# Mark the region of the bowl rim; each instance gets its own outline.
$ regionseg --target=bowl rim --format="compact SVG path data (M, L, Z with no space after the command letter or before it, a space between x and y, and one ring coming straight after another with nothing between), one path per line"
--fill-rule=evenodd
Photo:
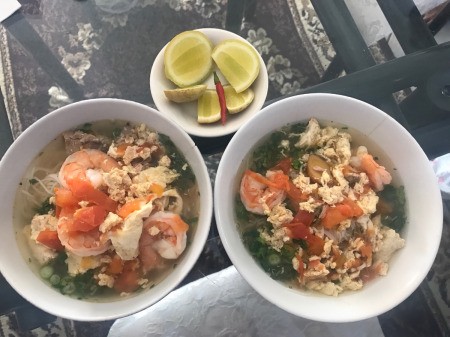
M378 133L383 127L394 126L396 130L403 130L402 136L409 142L411 147L418 153L422 166L426 167L427 178L431 180L432 169L425 154L413 137L394 119L379 109L365 102L347 96L325 93L312 93L289 97L278 101L262 109L260 113L244 124L232 138L224 152L217 171L214 189L214 202L215 216L219 234L225 249L233 264L246 281L262 296L282 309L295 315L314 320L326 322L349 322L361 320L376 316L390 310L409 296L420 284L431 267L437 253L442 232L442 204L437 184L431 184L427 190L429 199L435 202L431 222L427 225L432 225L433 233L428 235L431 246L427 246L426 255L422 262L421 269L416 271L415 277L397 291L395 298L389 298L384 302L375 307L358 302L359 307L341 312L339 305L344 304L348 306L353 303L352 296L357 296L368 288L372 289L386 279L376 279L358 292L346 292L335 298L331 298L324 295L290 289L273 279L261 269L245 248L237 231L233 211L233 203L229 199L234 198L230 181L236 183L238 169L232 163L241 163L257 142L270 133L289 123L305 121L314 116L314 110L321 101L337 102L354 105L361 110L368 110L378 118L371 127L369 133ZM298 303L306 303L317 306L311 310L300 305L296 306L289 302L294 300ZM293 112L289 111L288 105L294 105L299 112L295 117L285 117ZM297 107L311 107L309 111L302 110ZM276 112L279 115L284 112L284 117L275 117ZM256 135L251 130L256 130L260 134ZM233 150L240 154L233 155ZM330 313L330 308L337 310ZM310 302L313 297L315 302ZM246 151L245 156L241 153Z
M164 73L164 51L170 41L165 44L158 53L152 65L149 81L150 85L150 92L157 110L166 115L177 123L189 134L193 136L209 138L224 136L234 133L249 119L260 111L265 102L268 91L268 74L266 65L261 55L252 44L239 35L230 31L218 28L209 28L205 27L194 29L205 34L210 38L214 40L238 39L250 45L256 52L258 56L260 64L260 73L252 85L255 93L254 100L247 109L238 114L234 114L233 118L228 120L224 126L219 122L211 124L203 124L199 125L195 119L192 125L183 123L184 118L178 115L182 112L181 107L187 107L187 109L193 109L197 102L183 103L181 106L176 103L168 102L161 90L164 88L157 81L157 77ZM214 87L211 74L206 81L202 82L207 84L209 89ZM169 107L172 105L176 106L181 111L174 111ZM225 82L222 73L218 74L225 86ZM164 81L175 87L168 79ZM255 89L255 85L258 86L259 90Z
M112 98L97 98L76 102L57 109L44 116L31 125L21 134L17 138L8 149L0 162L0 176L7 174L9 169L14 166L17 158L24 171L35 157L51 140L62 132L87 122L93 122L107 119L116 120L125 120L134 123L143 123L151 127L152 120L166 130L172 132L169 136L184 156L193 169L200 191L200 208L199 219L194 236L197 244L190 244L183 254L183 258L174 270L166 276L164 280L151 289L146 289L136 295L121 299L108 302L91 302L75 299L61 294L40 280L32 288L28 283L31 277L40 278L29 267L20 251L16 248L16 254L6 253L4 245L0 245L0 271L13 289L28 301L37 307L53 315L68 319L83 321L98 321L114 319L133 314L150 306L158 301L176 288L187 275L196 263L205 245L209 232L212 216L212 188L210 179L205 163L199 150L187 133L178 125L149 106L128 100ZM23 172L19 168L10 181L5 183L7 189L0 190L2 201L12 191L12 197L0 204L0 210L4 210L7 217L11 214L9 224L13 225L12 211L17 184L23 176ZM31 147L33 155L29 160L19 154L27 146ZM12 235L14 243L18 234L13 228L6 228L6 235ZM34 294L38 288L49 298ZM28 277L28 281L20 279L23 273ZM114 105L117 110L111 112L108 108ZM11 257L17 261L17 265L12 265ZM40 130L51 129L51 132L44 133ZM30 144L29 138L39 140ZM89 115L93 112L100 111L99 114ZM130 117L125 114L131 110ZM158 129L158 132L168 134ZM70 113L80 114L76 116Z

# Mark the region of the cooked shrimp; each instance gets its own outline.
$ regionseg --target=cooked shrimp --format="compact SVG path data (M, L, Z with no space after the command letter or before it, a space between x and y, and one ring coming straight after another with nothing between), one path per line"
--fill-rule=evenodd
M86 228L82 230L72 230L77 217L76 213L73 209L67 208L63 208L61 211L58 222L57 229L58 237L64 247L70 252L79 256L90 256L102 254L111 246L108 238L100 232L98 226L103 221L102 216L98 217L94 220L98 225L92 225L92 229Z
M368 177L370 182L375 190L379 191L383 190L385 184L391 184L392 178L390 173L386 170L384 166L379 165L374 159L373 156L368 153L366 147L360 146L357 151L356 157L351 157L351 164L356 168L360 169L366 173Z
M150 216L144 223L144 230L141 239L141 243L145 244L152 241L149 239L144 237L144 235L150 235L154 240L150 247L155 250L160 256L166 259L176 259L182 254L186 247L187 235L186 235L189 225L183 221L179 215L171 212L158 211Z
M152 270L158 269L163 266L163 260L161 256L157 252L153 246L157 238L155 236L151 236L148 230L150 228L144 228L141 236L139 242L139 258L143 272L146 273Z
M64 162L59 172L59 180L64 187L68 188L73 180L87 180L96 188L100 186L103 183L102 172L108 172L114 168L120 167L116 160L101 151L93 149L83 149L68 156Z
M241 200L248 211L257 214L265 214L264 210L267 206L270 209L284 201L286 194L283 189L284 185L279 183L281 175L286 176L280 172L282 171L268 171L267 178L255 172L248 170L247 169L241 181L240 190L240 194Z
M68 156L64 162L59 172L59 180L63 186L71 190L74 195L81 200L90 202L103 207L109 211L115 211L117 207L117 203L104 193L97 189L103 182L102 172L108 172L114 168L119 167L119 164L112 158L106 154L98 150L90 149L85 149L76 152Z

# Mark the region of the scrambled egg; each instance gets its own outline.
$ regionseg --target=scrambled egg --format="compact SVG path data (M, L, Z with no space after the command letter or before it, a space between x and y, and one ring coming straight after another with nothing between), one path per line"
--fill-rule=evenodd
M320 256L308 254L302 247L292 260L292 268L302 271L298 278L299 283L308 289L332 296L336 296L346 290L357 290L364 287L360 272L368 267L379 275L385 275L388 267L387 263L394 252L403 247L406 243L394 230L383 226L380 221L380 216L372 217L376 213L379 198L371 185L367 173L353 168L361 166L360 156L368 153L366 147L360 147L352 154L350 133L331 127L321 128L317 120L311 118L304 132L300 134L298 142L293 145L297 148L313 149L311 153L319 154L329 165L330 169L324 171L319 179L312 182L302 169L291 174L291 182L309 198L298 203L299 209L311 213L316 212L320 221L310 228L311 233L323 240L323 250ZM273 227L269 230L265 229L260 230L260 237L276 251L280 251L291 240L284 226L292 221L294 214L281 203L270 208L264 203L264 212ZM362 215L341 221L335 228L325 228L319 223L327 209L335 207L346 200L353 201L360 208ZM282 141L279 147L289 151L290 142ZM306 154L300 159L307 162L310 154Z

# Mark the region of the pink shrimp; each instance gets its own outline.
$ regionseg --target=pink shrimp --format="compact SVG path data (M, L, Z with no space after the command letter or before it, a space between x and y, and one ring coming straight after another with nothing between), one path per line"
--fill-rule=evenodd
M79 256L90 256L102 254L104 252L110 247L110 240L100 232L98 227L91 228L86 228L82 230L72 230L74 223L75 213L80 209L76 210L69 208L63 208L60 213L57 228L58 237L64 247L65 247L67 251ZM104 220L101 217L96 220L97 224Z
M360 146L357 151L357 156L351 158L351 162L354 167L360 169L366 173L373 188L377 191L383 190L384 186L391 183L392 179L391 175L385 168L385 167L380 165L374 160L373 156L368 153L365 147Z
M183 221L179 215L174 213L162 211L158 211L146 219L140 241L140 257L144 269L148 269L152 266L158 265L160 258L154 254L156 253L161 257L165 259L176 259L182 254L186 247L187 233L189 225Z
M288 178L280 171L268 171L266 175L267 178L257 173L250 170L246 170L240 184L240 194L241 200L248 211L257 214L264 214L265 206L271 209L275 206L283 202L286 196L285 189L287 189Z
M59 172L59 179L62 185L70 190L76 198L85 201L99 205L110 211L115 211L117 208L117 203L111 199L108 195L97 188L103 183L102 172L109 172L114 168L118 168L119 164L112 158L106 154L98 150L90 149L85 149L76 152L68 156L64 162Z
M114 168L120 167L116 160L101 151L93 149L83 149L68 156L64 162L59 172L59 180L64 187L68 188L73 180L87 180L96 188L100 186L103 181L101 172L110 172Z

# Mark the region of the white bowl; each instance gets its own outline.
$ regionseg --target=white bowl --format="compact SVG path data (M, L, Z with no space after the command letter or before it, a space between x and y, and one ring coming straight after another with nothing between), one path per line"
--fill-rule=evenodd
M373 106L349 97L329 94L307 94L282 100L265 108L235 134L225 151L220 162L215 182L215 215L220 236L231 260L241 274L255 290L269 301L290 313L313 320L332 322L347 322L361 320L381 314L396 306L410 295L419 285L431 267L438 249L442 230L442 202L434 173L426 156L415 140L402 126L389 116ZM401 234L406 241L406 246L395 253L389 264L391 266L386 277L381 276L365 285L362 290L345 292L336 297L332 297L290 288L274 280L263 271L251 256L242 242L236 225L234 211L234 201L241 174L240 164L264 136L290 123L307 122L313 116L321 122L337 123L359 131L366 136L363 144L367 144L369 149L378 148L382 150L379 154L382 163L392 164L396 168L395 176L405 187L407 215L407 223Z
M175 89L176 85L166 78L164 71L164 47L159 53L155 59L150 74L150 89L152 97L157 108L161 113L171 118L182 127L185 131L194 136L207 137L217 137L226 135L234 132L238 130L240 126L248 120L260 110L264 103L267 95L268 87L268 79L267 70L264 62L258 52L260 64L260 72L257 78L251 87L255 94L253 102L242 112L232 115L228 115L226 124L223 126L220 121L212 124L199 124L197 121L197 102L184 103L180 104L169 101L164 94L164 90L171 89ZM238 35L225 30L212 28L203 28L198 30L206 35L214 45L218 44L220 41L228 39L238 39L249 44L247 41ZM204 83L210 90L215 88L212 74ZM224 85L228 83L218 70L218 75Z
M191 139L179 126L150 107L133 102L116 99L94 99L71 104L55 111L41 118L21 134L8 150L0 162L0 175L2 182L0 193L0 205L2 241L0 248L0 272L17 292L34 305L54 315L69 319L84 321L110 320L139 311L158 301L176 287L190 271L201 253L209 231L212 212L212 193L210 180L205 164L199 151ZM23 234L13 227L13 205L16 191L26 169L30 163L47 144L62 132L88 122L106 119L116 119L129 121L133 123L143 123L162 134L168 135L188 161L196 177L200 193L200 213L197 227L191 243L186 249L182 258L175 269L161 282L151 289L144 291L133 297L125 298L107 303L95 303L71 298L60 293L43 282L30 268L18 248L17 237Z

